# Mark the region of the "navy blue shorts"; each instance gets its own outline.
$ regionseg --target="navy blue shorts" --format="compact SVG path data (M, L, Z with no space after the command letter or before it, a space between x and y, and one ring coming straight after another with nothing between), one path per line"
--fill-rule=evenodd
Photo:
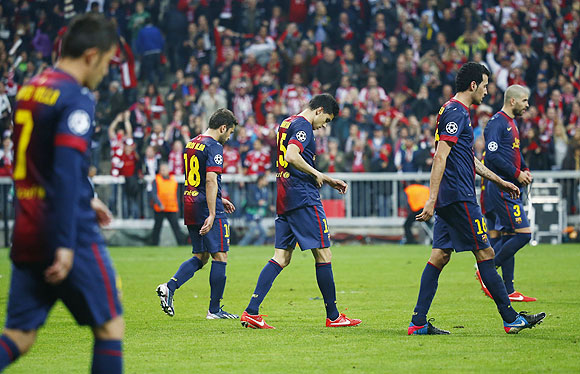
M210 253L225 252L229 252L230 238L230 227L227 218L215 218L212 228L207 234L203 236L198 233L202 226L203 225L188 225L189 237L190 235L192 246L192 253L201 253L206 252Z
M517 229L528 228L530 225L525 212L521 196L516 199L512 199L509 194L505 193L492 183L488 183L486 190L485 200L486 204L486 217L488 217L488 212L495 216L495 229L501 231L513 232Z
M470 202L456 202L444 207L436 209L435 218L435 222L433 230L433 248L444 249L453 249L457 252L466 251L481 250L490 247L486 232L487 230L485 221L483 218L480 207L476 203Z
M82 248L75 250L73 266L69 275L61 285L54 286L47 284L44 280L44 267L22 266L13 265L7 310L6 328L24 330L36 330L43 325L53 305L58 299L62 300L73 316L78 324L96 327L122 314L122 309L118 294L116 274L106 248L102 245L93 244L90 248Z
M282 249L294 249L297 242L302 250L306 250L330 247L330 236L326 216L322 204L319 202L318 204L295 209L288 212L282 215L278 215L275 221L275 248Z

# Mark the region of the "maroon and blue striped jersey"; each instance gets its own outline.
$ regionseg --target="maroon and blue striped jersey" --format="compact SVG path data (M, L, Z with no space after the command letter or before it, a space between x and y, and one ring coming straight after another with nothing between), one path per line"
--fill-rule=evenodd
M198 135L187 143L184 154L185 172L184 211L184 220L186 225L202 225L209 215L209 211L206 198L206 172L217 172L218 191L216 202L216 218L225 218L226 216L222 200L221 183L221 176L223 165L223 145L210 136L204 135Z
M276 176L277 182L277 214L283 214L294 209L306 206L311 206L320 202L320 195L314 177L291 166L285 159L287 148L291 143L299 147L302 158L311 166L315 168L316 145L312 125L311 123L301 116L291 116L283 121L278 128L277 141L277 172Z
M475 184L475 173L474 152L473 148L474 142L474 137L469 114L469 109L459 101L451 99L441 107L437 120L437 126L435 136L436 148L439 141L445 141L453 143L451 150L447 159L444 174L441 181L436 207L443 207L455 202L462 201L468 201L476 203Z
M521 187L521 185L517 180L520 172L528 170L522 154L520 150L520 141L517 123L503 111L499 111L489 120L484 131L484 135L486 144L485 161L486 167L505 180L513 183Z
M94 128L93 124L95 101L89 89L80 85L71 75L56 69L47 69L21 88L16 97L13 140L15 147L13 178L15 190L15 218L11 256L14 263L43 262L51 261L55 248L64 247L73 249L90 248L90 244L103 242L91 202L94 195L92 186L88 178L88 170L90 162L90 141Z

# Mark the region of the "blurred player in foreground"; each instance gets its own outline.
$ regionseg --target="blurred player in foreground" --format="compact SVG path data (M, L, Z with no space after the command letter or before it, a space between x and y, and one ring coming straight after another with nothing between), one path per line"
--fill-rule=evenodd
M223 162L223 145L230 137L238 123L231 110L220 108L210 117L209 127L204 133L190 140L185 147L185 166L184 219L191 239L193 257L183 263L173 277L166 283L159 285L155 291L160 298L163 311L170 316L174 315L173 299L175 291L192 277L200 269L206 264L210 255L213 259L209 278L211 290L209 309L206 316L207 319L236 319L240 317L224 311L220 304L225 289L226 277L227 253L229 251L230 227L225 213L234 213L235 207L229 200L222 198L221 177Z
M530 315L514 311L501 278L496 271L494 260L494 252L488 241L485 224L480 208L477 204L475 190L475 173L491 181L513 198L519 197L519 188L512 184L503 180L484 166L474 155L473 147L474 139L468 108L473 104L480 104L487 92L487 86L490 73L484 66L477 63L469 62L461 67L456 78L457 94L440 108L435 136L436 148L430 179L430 196L422 212L417 216L417 220L428 221L435 213L433 248L428 262L422 274L418 299L407 334L449 334L449 332L435 327L427 319L427 314L436 292L440 272L450 259L452 251L472 251L477 260L478 268L482 278L494 299L504 323L504 328L507 333L517 333L524 328L531 328L543 320L545 313Z
M29 350L55 302L60 298L79 324L91 326L94 337L92 373L122 373L122 341L124 331L124 322L116 285L116 275L98 225L110 223L112 215L106 206L95 196L88 178L90 143L94 128L93 123L95 103L91 90L95 90L108 70L109 62L117 49L117 36L115 26L101 15L85 14L72 21L63 39L61 55L54 69L47 69L19 90L14 116L14 133L15 155L13 176L15 188L15 221L11 254L13 266L5 329L0 339L0 371Z
M531 230L520 193L520 197L514 199L499 189L495 184L485 181L482 187L481 200L482 209L488 222L492 229L489 233L489 240L495 251L495 265L502 268L503 280L511 302L536 302L536 298L526 296L514 289L515 254L531 240ZM513 183L520 188L531 184L532 176L520 150L520 143L519 132L515 117L521 116L529 106L528 100L530 93L528 88L518 85L511 85L504 94L504 104L501 110L492 117L487 124L484 133L486 143L485 160L486 167L505 180ZM476 276L483 290L487 296L492 297L481 278L480 273L476 269Z
M335 98L328 94L321 94L312 98L308 105L300 114L285 119L279 127L277 137L278 153L277 166L277 217L275 221L275 252L273 257L265 266L259 276L255 290L248 306L241 316L242 326L258 329L274 329L267 324L259 313L259 307L275 280L284 267L288 266L297 243L302 250L311 250L315 260L317 282L323 297L326 309L326 327L357 326L362 320L348 318L338 312L336 305L336 295L331 262L330 239L327 221L318 190L325 183L343 194L347 191L347 185L344 181L332 178L314 169L314 159L317 152L313 130L326 127L340 111Z

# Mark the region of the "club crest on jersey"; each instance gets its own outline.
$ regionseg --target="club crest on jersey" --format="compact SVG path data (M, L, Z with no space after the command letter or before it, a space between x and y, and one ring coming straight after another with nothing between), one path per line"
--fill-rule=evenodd
M521 224L522 222L522 218L520 217L516 217L515 220L516 224Z
M497 150L498 148L498 144L495 142L493 141L489 143L488 146L489 151L493 152Z
M296 138L301 142L307 141L306 140L307 136L305 132L306 131L299 131L298 133L297 131Z
M81 136L87 133L90 128L91 123L89 114L83 110L76 110L69 115L68 120L68 126L71 131L76 135L80 135Z
M219 165L221 165L223 163L223 159L222 155L218 154L214 156L214 162Z
M455 134L458 130L458 125L454 122L448 122L446 125L445 129L447 133L451 134Z

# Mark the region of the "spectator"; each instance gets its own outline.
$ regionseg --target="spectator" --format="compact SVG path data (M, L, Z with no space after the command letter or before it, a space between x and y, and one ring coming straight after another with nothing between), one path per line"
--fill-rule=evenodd
M141 58L141 77L146 76L149 83L158 84L163 80L160 66L162 61L161 58L161 54L164 48L165 41L160 29L153 25L150 18L145 18L145 26L139 30L136 42L136 48Z
M344 172L346 171L345 162L346 162L345 157L343 152L339 150L339 141L334 138L330 138L328 142L328 152L319 155L318 164L317 164L320 170L325 173Z
M249 222L249 226L239 245L244 246L251 245L260 245L264 244L267 238L266 230L263 225L263 220L269 213L274 212L274 207L271 203L272 197L268 187L268 182L266 174L259 174L255 183L248 184L247 201L245 207L246 221Z
M257 138L253 143L253 149L247 153L245 158L244 165L246 169L246 175L256 175L265 174L269 170L271 165L269 151L263 147L262 142Z
M152 193L152 203L154 210L154 225L152 233L152 245L159 246L160 236L163 220L168 219L178 245L182 245L184 235L181 231L177 222L178 202L178 184L173 175L170 175L170 169L167 163L161 163L159 169L159 174L157 174L153 182Z
M339 85L342 73L342 69L339 62L336 58L336 52L329 47L324 47L323 52L323 59L318 62L314 76L321 82L323 92L335 93Z

